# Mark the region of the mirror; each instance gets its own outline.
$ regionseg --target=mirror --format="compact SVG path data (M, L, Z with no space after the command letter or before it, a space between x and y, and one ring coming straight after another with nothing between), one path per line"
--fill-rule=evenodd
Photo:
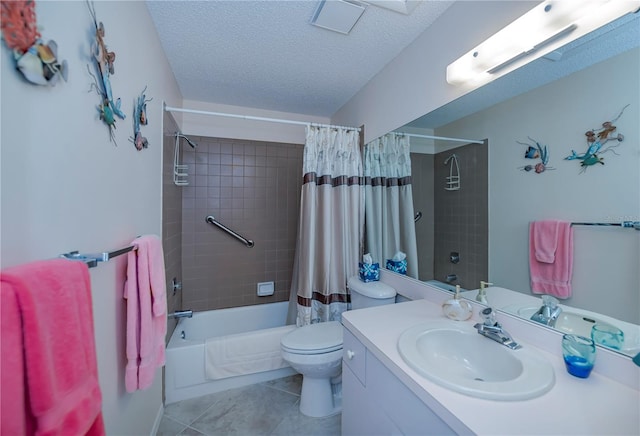
M549 219L599 223L640 220L640 140L637 122L640 117L640 86L638 82L640 59L639 36L640 18L634 13L559 50L554 61L542 58L396 130L406 132L475 139L488 138L487 159L482 158L483 146L436 142L430 145L434 151L412 156L415 213L422 212L422 219L415 224L417 234L423 231L433 239L419 243L420 279L446 282L447 274L456 273L463 288L478 289L480 278L534 299L527 307L541 306L541 298L530 291L528 255L528 229L530 221ZM573 290L571 298L560 300L567 313L587 313L620 321L640 329L640 231L618 227L574 226ZM476 176L487 175L487 192L471 195L482 199L487 216L475 218L475 222L487 220L486 240L469 225L459 225L454 236L460 246L441 244L438 238L444 232L436 231L439 202L428 200L428 195L418 189L425 178L434 195L445 192L443 186L448 170L443 161L455 151L460 157L461 189L453 195L479 186ZM578 162L563 159L573 151L584 152L587 148L585 132L617 117L615 124L625 138L615 149L602 154L603 164L582 167ZM525 165L537 162L524 157L529 144L535 148L537 143L548 146L549 156L546 172L524 171ZM478 265L479 276L462 269L467 261ZM449 264L450 252L459 252L459 264ZM489 289L488 302L497 309L510 310L495 305ZM478 261L484 250L488 263L483 265ZM462 159L471 148L478 156ZM531 314L529 308L519 314L528 320ZM432 174L423 173L425 167L435 168ZM465 167L467 161L481 166ZM462 207L469 207L469 200L464 200ZM475 298L476 292L468 292L469 298ZM425 250L432 258L424 257Z

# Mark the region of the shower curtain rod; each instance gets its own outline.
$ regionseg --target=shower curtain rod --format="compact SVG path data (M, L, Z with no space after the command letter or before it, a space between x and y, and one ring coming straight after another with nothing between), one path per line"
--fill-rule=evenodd
M401 132L395 132L395 133L411 137L415 137L429 139L449 141L458 142L462 142L478 144L484 144L484 141L480 140L476 140L459 138L446 137L416 134Z
M271 118L253 116L232 114L228 113L205 111L199 110L187 109L165 106L164 110L168 112L178 112L202 115L209 115L233 118L245 119L246 120L261 121L285 124L309 126L321 127L338 128L360 132L361 128L325 124L290 120Z

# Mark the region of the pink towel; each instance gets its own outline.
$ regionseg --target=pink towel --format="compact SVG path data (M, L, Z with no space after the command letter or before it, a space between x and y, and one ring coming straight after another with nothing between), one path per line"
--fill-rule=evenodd
M539 221L530 223L529 236L529 256L531 283L532 292L536 294L548 294L563 299L569 298L572 293L571 283L573 264L573 230L569 222L557 221Z
M152 385L157 367L163 366L165 362L165 338L167 325L165 268L161 240L156 236L151 235L138 238L131 243L137 248L128 253L127 278L124 289L124 296L127 300L127 313L126 346L127 363L125 371L125 384L127 392L132 392L138 389L146 389Z
M82 262L63 259L53 259L10 268L2 271L1 284L1 341L1 435L105 435L101 411L101 393L98 380L93 321L90 280L87 266Z
M548 221L540 221L531 223L531 231L533 234L534 250L536 260L543 263L554 263L555 259L555 255L558 245L558 230L562 223L562 221L550 220Z

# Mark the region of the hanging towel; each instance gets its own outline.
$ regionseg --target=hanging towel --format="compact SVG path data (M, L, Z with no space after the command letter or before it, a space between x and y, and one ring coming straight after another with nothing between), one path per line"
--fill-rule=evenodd
M1 385L0 389L1 415L0 434L5 435L105 435L101 410L101 392L99 387L95 346L90 278L87 266L82 262L63 259L52 259L4 269L1 275Z
M207 379L218 379L278 369L290 366L282 359L281 342L283 336L297 328L294 324L278 327L229 335L207 339L205 343L205 370Z
M554 263L555 259L555 255L558 245L558 230L562 223L561 221L553 220L547 221L539 221L531 223L531 231L533 235L533 242L535 258L538 262L547 263Z
M569 222L557 221L538 221L530 223L529 234L529 255L531 286L532 292L536 294L548 294L563 299L569 298L572 293L571 283L573 264L573 230Z
M165 360L165 338L167 325L166 290L164 260L162 247L160 239L153 234L136 238L131 244L136 248L128 253L127 264L127 277L124 288L124 297L127 301L126 353L127 361L125 372L125 385L127 392L146 389L152 385L158 367L164 366Z

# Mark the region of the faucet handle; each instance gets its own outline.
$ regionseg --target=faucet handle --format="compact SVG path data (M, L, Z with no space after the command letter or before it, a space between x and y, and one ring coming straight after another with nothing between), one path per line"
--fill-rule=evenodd
M491 307L486 307L488 308L483 309L480 313L483 320L483 324L489 326L493 326L497 324L495 318L495 313Z
M548 306L552 309L553 309L558 306L559 302L559 300L554 297L550 295L544 295L542 297L543 305Z

